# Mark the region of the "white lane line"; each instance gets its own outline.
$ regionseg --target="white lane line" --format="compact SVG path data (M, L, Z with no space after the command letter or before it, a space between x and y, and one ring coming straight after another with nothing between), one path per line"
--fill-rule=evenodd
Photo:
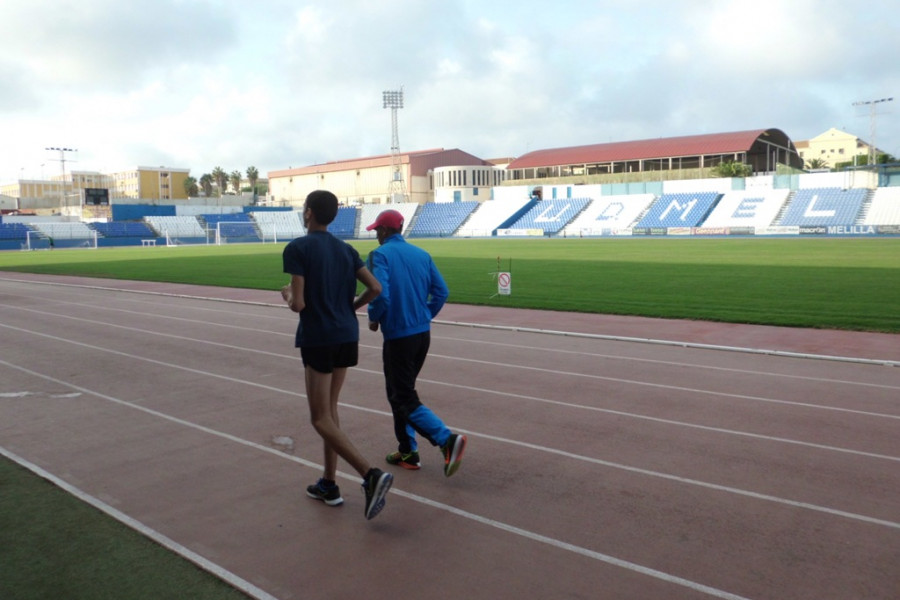
M391 493L499 530L618 567L715 597L730 600L750 600L744 597L618 558L520 528L411 493L406 492L394 487ZM316 469L322 469L321 465L293 456L287 455L278 450L229 434L110 396L1 360L0 363L31 375L99 398L126 407L251 448ZM195 557L204 564L223 573L229 572L173 541L170 550L181 554L182 550L187 553L182 555L191 560ZM125 523L149 535L157 533L109 506L110 514L115 518L124 517ZM339 477L359 483L359 476L339 471ZM76 489L55 477L68 490ZM92 497L84 493L85 501ZM238 581L244 581L235 576Z
M742 400L761 402L821 410L844 412L864 416L900 420L900 415L896 415L838 407L725 392L693 388L599 375L565 371L476 359L472 359L429 352L429 358L438 358L451 361L458 361L503 368L547 373L557 375L586 378L638 386L649 387ZM186 337L79 317L58 314L54 317L101 325L114 328L138 332L144 334L190 341L233 349L279 356L283 355L193 338ZM17 307L16 310L45 315L43 311ZM235 326L230 327L259 333L258 329ZM293 333L267 332L276 335L293 337ZM360 343L360 347L367 348L380 349L380 346L372 346ZM218 326L218 324L208 323L206 324Z
M429 353L429 358L438 357L454 361L474 363L502 368L540 372L544 372L550 374L606 381L631 385L678 391L736 399L801 407L822 410L842 412L867 416L900 420L900 415L894 415L883 413L876 413L846 408L770 398L687 387L599 375L589 374L530 366L525 366L453 356L449 356Z
M604 340L699 349L779 356L786 357L891 366L900 366L900 361L885 359L874 359L855 357L817 354L778 350L753 348L668 340L575 332L513 326L471 323L456 321L447 321L435 319L432 323L465 327L531 333L569 337Z
M856 357L825 355L766 349L696 343L691 342L576 332L491 324L485 324L435 319L434 324L462 327L510 331L624 342L714 350L810 359L892 366L900 366L900 360L874 359ZM84 284L76 284L47 281L24 280L7 277L0 277L0 281L30 284L81 288L113 292L122 292L238 304L268 307L283 307L282 303L230 299L208 296L201 296L143 290L126 289Z
M679 427L683 427L724 434L818 449L892 461L900 462L900 456L893 456L797 440L697 424L632 413L605 408L572 403L514 393L443 382L422 378L418 378L418 382L473 391L478 393L494 395L571 408L653 422ZM882 416L890 418L896 418L891 415L883 415L879 413L875 413L868 416Z
M540 348L541 353L567 354L630 362L636 362L714 371L732 372L760 376L875 388L892 390L900 388L899 386L821 377L805 376L783 373L688 363L683 362L596 353L554 348ZM448 321L435 320L434 323L452 327L474 328L496 330L508 330L516 332L589 339L595 339L639 343L643 340L638 339L568 332L556 332L549 330L527 330L511 326L477 325ZM436 335L433 330L431 338L481 345L488 345L521 349L519 345L483 340L476 340ZM260 330L227 323L214 323L206 321L207 324L238 330L260 331ZM96 308L96 303L71 302L62 300L49 300L59 304ZM148 313L119 308L104 307L104 311L114 311L129 314L136 314L146 317ZM153 314L154 318L191 322L196 324L197 320L159 314ZM171 295L157 292L146 292L134 290L116 290L108 288L87 288L102 291L126 291L138 294ZM186 309L221 313L234 315L239 313L192 306ZM893 365L890 361L874 360L874 365L879 366L900 366L900 361ZM747 349L748 352L785 357L772 351ZM186 299L217 301L232 303L236 302L212 298L187 297ZM830 358L826 356L813 355L802 355L803 359ZM252 303L258 306L283 308L282 305ZM730 348L710 347L706 349L717 351ZM265 316L269 319L286 320L277 316ZM685 346L680 342L673 342L666 345ZM434 354L429 355L438 358L447 358ZM55 285L51 283L39 282L43 285ZM283 335L278 331L270 331L274 334ZM155 307L159 304L149 303Z
M887 455L840 447L766 435L690 423L604 408L559 401L543 398L434 380L419 378L418 382L488 394L608 414L670 425L768 441L874 458L900 462L900 457ZM63 318L150 335L190 342L296 361L296 357L279 353L165 333L66 315L56 315ZM882 418L900 419L900 416L843 409L768 399L760 400L809 407L816 407L828 410L843 410L854 413ZM62 340L57 337L8 325L0 324L0 326L53 339ZM381 372L358 367L356 371L383 376ZM88 345L92 348L113 353L118 351ZM735 396L718 392L704 392L709 394ZM664 388L681 389L670 386L660 385ZM72 340L63 340L74 344L81 344ZM154 362L152 359L139 357L143 360ZM561 372L541 369L556 374ZM173 366L168 363L157 363L166 366ZM341 403L350 408L358 407ZM126 353L125 356L139 358ZM754 397L741 397L746 400ZM187 367L176 366L182 369Z
M67 492L164 547L188 560L200 568L212 574L237 589L259 600L278 600L277 598L234 573L217 564L137 520L27 460L0 446L0 454Z
M680 484L690 485L812 511L891 528L900 529L899 523L817 505L758 493L738 488L711 483L576 454L557 449L500 437L464 429L457 429L464 433L490 440L528 448L610 468L676 482ZM154 410L75 385L0 359L0 364L81 391L189 426L270 452L277 455L281 453L277 450L242 440L242 439L176 418ZM257 383L136 356L122 352L109 350L69 340L62 340L78 345L109 352L115 354L227 381L294 396L306 397L305 395L294 391L281 389ZM341 406L386 417L392 415L385 411L341 403ZM298 460L309 467L315 464L308 461ZM60 339L44 334L37 334L55 339Z
M853 386L871 387L892 390L900 389L900 386L832 378L757 370L692 363L687 362L636 357L557 348L538 347L533 349L543 354L564 354L625 362L632 362L695 369L701 371L716 371L787 379ZM510 348L520 350L524 349L522 345L486 340L476 340L445 336L439 336L432 334L432 340L439 339L462 343Z

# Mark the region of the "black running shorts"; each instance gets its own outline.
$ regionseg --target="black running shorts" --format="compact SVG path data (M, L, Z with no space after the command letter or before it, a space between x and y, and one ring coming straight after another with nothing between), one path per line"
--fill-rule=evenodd
M347 343L323 346L301 347L301 356L304 366L308 366L319 373L332 373L335 368L346 368L358 365L358 342L349 342Z

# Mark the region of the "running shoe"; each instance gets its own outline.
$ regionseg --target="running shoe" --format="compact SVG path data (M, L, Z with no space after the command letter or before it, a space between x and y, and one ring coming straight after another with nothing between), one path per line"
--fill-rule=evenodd
M316 483L307 487L306 491L308 496L315 499L323 501L327 506L340 506L343 502L340 492L339 486L335 485L326 488L322 484L323 480L319 479Z
M401 453L400 451L396 451L386 456L386 463L393 465L398 465L405 469L414 470L420 469L421 465L418 451L413 451L409 453Z
M372 519L380 513L385 504L385 497L391 486L394 478L391 474L376 468L372 468L368 472L362 485L365 496L365 501L364 514L366 519Z
M467 439L465 435L456 434L452 434L441 448L445 460L444 473L446 477L452 476L458 469L460 465L466 445Z

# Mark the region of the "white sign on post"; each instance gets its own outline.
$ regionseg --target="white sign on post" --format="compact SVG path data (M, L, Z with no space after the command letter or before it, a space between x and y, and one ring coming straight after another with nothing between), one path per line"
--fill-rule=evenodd
M499 272L498 275L498 295L511 295L511 273L507 272Z

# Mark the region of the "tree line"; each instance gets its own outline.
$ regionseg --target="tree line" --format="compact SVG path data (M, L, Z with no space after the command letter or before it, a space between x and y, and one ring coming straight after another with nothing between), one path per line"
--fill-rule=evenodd
M818 158L812 158L806 161L806 167L809 169L830 169L833 171L840 171L848 167L857 166L867 166L870 162L870 157L868 153L863 153L847 161L835 163L834 167L830 167L826 159ZM876 159L876 164L886 164L897 163L899 160L890 154L878 152Z
M202 174L199 180L189 175L185 180L184 185L185 191L189 197L197 197L202 189L204 196L212 197L215 186L218 198L228 191L229 183L234 193L239 195L244 191L252 191L255 197L260 194L264 194L267 190L265 185L256 186L259 179L259 173L257 167L251 166L246 169L246 177L250 185L242 189L241 184L243 177L240 171L234 170L230 174L217 165L210 173Z

